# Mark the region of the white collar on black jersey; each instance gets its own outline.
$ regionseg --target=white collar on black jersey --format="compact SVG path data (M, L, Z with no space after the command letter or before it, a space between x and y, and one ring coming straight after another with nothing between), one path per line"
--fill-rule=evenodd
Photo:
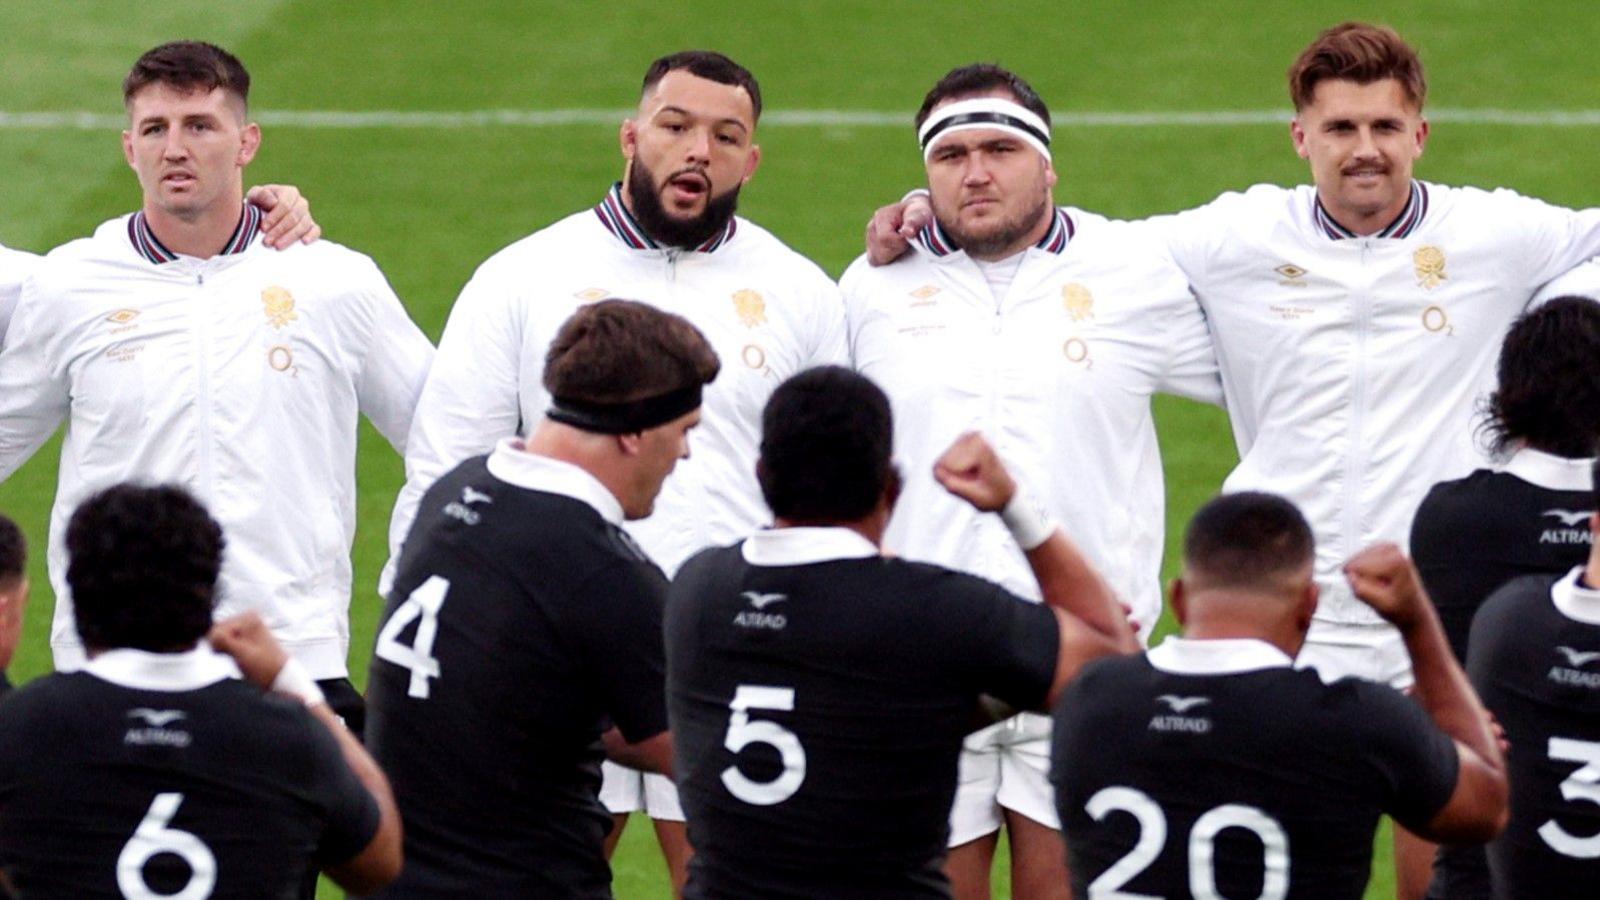
M488 458L487 467L491 475L504 482L525 489L561 495L586 503L613 525L620 525L624 519L624 512L620 502L600 481L587 471L577 465L526 451L519 438L507 438L500 441Z
M1584 587L1578 584L1578 578L1584 567L1580 566L1575 568L1553 586L1551 593L1553 604L1561 614L1570 619L1592 625L1600 625L1600 590Z
M226 679L238 677L238 670L233 661L203 642L192 650L179 653L158 653L128 648L113 649L99 653L85 665L83 671L100 679L127 688L152 691L177 692L196 690Z
M1198 675L1223 675L1272 668L1290 667L1293 660L1279 648L1265 641L1257 639L1211 639L1195 640L1172 636L1165 639L1162 644L1147 651L1146 656L1152 666L1161 671L1173 674Z
M787 527L759 530L744 542L741 551L744 560L753 565L771 567L801 565L841 560L869 558L880 555L880 549L856 531L841 527Z
M1594 487L1592 482L1594 459L1573 459L1556 456L1528 447L1522 447L1514 453L1504 466L1503 471L1531 484L1550 490L1577 491L1590 491Z

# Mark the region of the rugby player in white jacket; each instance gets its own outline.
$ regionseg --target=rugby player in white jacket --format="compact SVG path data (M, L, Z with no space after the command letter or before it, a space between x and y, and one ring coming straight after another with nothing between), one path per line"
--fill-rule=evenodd
M755 172L760 154L753 137L760 111L759 87L749 72L721 54L695 51L664 56L647 70L637 115L620 126L625 175L595 207L573 214L507 247L486 261L465 286L452 311L420 402L407 451L407 482L396 504L390 535L392 566L427 487L465 458L487 453L500 441L542 420L550 399L541 382L545 354L559 326L580 306L609 296L637 300L683 316L700 328L723 362L720 376L705 390L702 422L690 437L691 452L668 479L651 516L628 525L644 549L669 575L700 548L741 540L771 520L755 477L763 406L776 385L805 367L846 361L844 312L837 288L818 267L748 220L732 215L739 191ZM607 763L602 799L622 824L628 812L643 808L653 817L677 886L683 884L688 848L674 786L660 775L639 776Z
M1145 637L1161 613L1159 570L1165 535L1162 473L1151 408L1151 394L1160 391L1220 403L1221 391L1205 321L1157 229L1146 223L1114 222L1079 209L1053 206L1048 110L1028 83L998 66L980 64L953 69L928 93L917 119L935 218L913 241L914 252L883 268L859 258L840 280L847 304L852 358L857 368L884 388L895 409L895 452L905 482L883 544L890 552L984 576L1023 596L1038 598L1026 559L1001 522L954 501L933 477L934 463L957 435L980 430L1124 600ZM1069 885L1049 775L1050 718L1025 712L970 736L963 747L960 783L952 810L947 869L957 898L986 897L991 860L1002 826L1010 836L1013 894L1019 898L1067 897Z
M291 654L347 701L340 714L359 718L359 699L346 681L351 545L356 517L354 473L359 411L401 451L433 350L370 259L327 241L276 252L261 246L259 209L243 200L242 172L259 147L259 129L245 120L248 77L236 59L211 45L184 42L155 48L139 60L124 87L131 125L123 137L124 151L144 190L142 211L107 222L91 237L66 244L44 258L21 293L0 358L0 478L8 477L67 419L47 557L58 601L51 639L59 669L81 666L84 654L74 632L62 543L65 521L82 497L111 484L129 480L180 483L202 499L225 527L228 547L221 579L220 615L258 610Z
M1492 384L1494 362L1503 334L1540 286L1600 252L1600 210L1573 211L1504 191L1453 188L1416 181L1411 174L1428 138L1422 66L1415 53L1393 30L1348 22L1320 34L1290 69L1290 89L1297 111L1290 129L1297 153L1309 161L1315 185L1290 188L1261 185L1164 220L1171 251L1208 315L1240 460L1223 489L1267 491L1288 497L1304 511L1317 536L1317 576L1323 597L1298 664L1315 667L1326 679L1352 674L1404 687L1411 683L1408 659L1398 634L1353 598L1340 570L1357 549L1382 540L1405 544L1416 508L1432 483L1462 477L1483 462L1472 435L1476 401ZM903 223L893 206L879 212L869 233L881 243L874 258L893 257L891 235L927 222L926 202ZM1400 896L1412 896L1426 871L1407 873Z

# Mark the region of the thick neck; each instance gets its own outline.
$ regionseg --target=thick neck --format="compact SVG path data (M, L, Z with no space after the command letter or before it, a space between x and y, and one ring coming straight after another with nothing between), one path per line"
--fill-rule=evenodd
M1327 215L1340 226L1360 237L1369 237L1382 231L1397 220L1404 211L1411 195L1409 190L1405 192L1390 206L1371 214L1363 215L1341 208L1329 202L1329 198L1321 194L1321 186L1317 187L1319 199Z
M1261 640L1273 645L1292 658L1297 656L1305 640L1305 631L1292 615L1286 615L1285 599L1218 590L1190 594L1186 599L1183 637L1198 640L1241 639Z
M832 527L843 528L857 533L877 547L881 548L883 536L887 523L887 517L874 514L865 519L851 521L811 520L789 519L781 517L774 518L774 528L817 527Z
M225 202L220 202L191 216L180 216L166 211L147 199L142 208L149 228L166 248L177 254L205 259L218 255L225 249L240 223L244 206L243 195L230 194Z

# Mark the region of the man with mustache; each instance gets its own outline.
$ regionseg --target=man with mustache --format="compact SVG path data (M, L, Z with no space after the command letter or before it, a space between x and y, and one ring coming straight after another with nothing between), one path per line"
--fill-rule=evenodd
M1365 545L1404 540L1418 505L1432 484L1466 475L1482 461L1470 427L1477 398L1492 388L1495 354L1509 326L1540 286L1600 252L1600 210L1573 211L1512 193L1423 183L1412 176L1429 134L1423 66L1415 51L1392 29L1350 21L1322 32L1293 62L1288 81L1295 112L1290 131L1296 153L1309 162L1314 184L1288 188L1262 184L1167 219L1169 249L1207 315L1241 462L1223 485L1226 492L1254 490L1285 495L1303 511L1316 533L1316 571L1323 598L1296 664L1317 669L1327 680L1353 674L1404 688L1413 680L1400 634L1356 599L1342 575L1342 564ZM912 214L882 209L869 230L874 259L892 259L932 216L924 200ZM1430 850L1402 850L1401 898L1419 897L1426 883Z
M578 306L610 295L633 298L685 317L703 332L724 363L723 374L705 391L702 426L691 436L691 452L662 491L654 514L629 526L645 550L669 575L699 548L741 540L769 521L755 476L762 407L779 382L804 368L846 360L843 307L837 289L820 269L751 222L733 215L739 191L755 172L761 156L753 137L761 108L760 88L749 71L718 52L686 51L659 58L646 71L637 115L623 122L619 133L625 173L596 207L576 213L502 250L479 268L456 302L417 410L407 452L407 478L390 525L391 562L397 558L422 493L449 468L542 420L551 398L541 383L544 355L557 329ZM676 884L681 886L688 849L675 792L669 780L608 766L602 796L622 827L627 813L643 808L655 819Z

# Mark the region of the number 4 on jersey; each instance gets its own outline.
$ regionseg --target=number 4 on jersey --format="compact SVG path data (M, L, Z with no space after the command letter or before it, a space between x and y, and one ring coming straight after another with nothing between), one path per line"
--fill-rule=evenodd
M431 655L438 628L438 615L450 587L448 579L432 575L408 596L381 630L377 641L376 656L411 671L408 696L426 700L430 695L429 679L439 677L441 672L438 660ZM412 646L401 644L398 636L411 623L420 619Z

